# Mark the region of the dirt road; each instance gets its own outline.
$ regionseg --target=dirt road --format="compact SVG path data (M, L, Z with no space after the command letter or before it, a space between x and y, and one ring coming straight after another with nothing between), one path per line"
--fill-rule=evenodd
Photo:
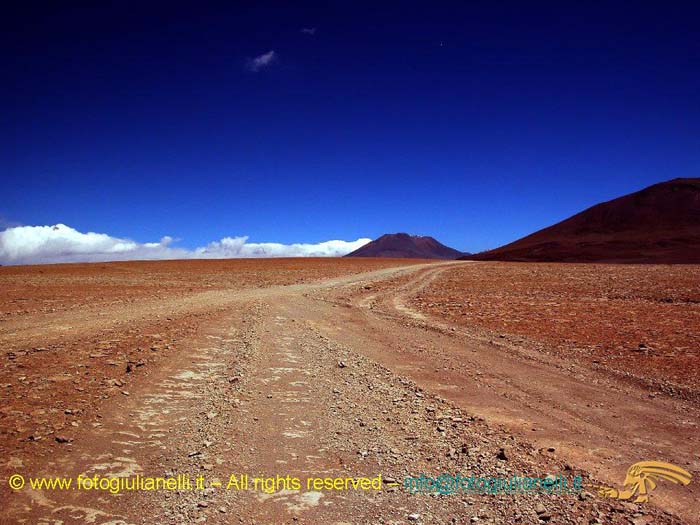
M110 401L78 412L66 406L69 425L33 443L3 443L2 479L16 473L26 477L133 476L201 478L202 484L177 490L108 492L93 490L10 489L2 483L2 523L130 523L597 523L700 523L698 409L693 403L662 396L651 397L639 387L562 358L542 354L485 332L455 327L412 310L407 299L459 262L390 268L313 283L226 292L202 292L168 301L147 301L81 316L74 313L40 326L23 320L2 329L0 342L27 340L37 347L76 334L112 330L115 337L128 328L109 324L116 317L123 322L187 316L189 328L166 358L145 366L128 365L123 379L113 380ZM436 476L445 473L479 477L509 478L513 476L583 476L584 492L575 494L414 494L402 487L405 476ZM695 479L685 488L663 481L653 493L651 504L610 501L594 495L592 485L602 483L620 488L628 465L643 459L667 460L691 471ZM308 478L375 478L382 475L382 490L325 490ZM253 478L275 478L253 488ZM246 473L251 486L240 487Z

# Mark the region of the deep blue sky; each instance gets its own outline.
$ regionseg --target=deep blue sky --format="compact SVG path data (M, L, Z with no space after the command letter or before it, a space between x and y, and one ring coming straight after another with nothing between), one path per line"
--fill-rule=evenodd
M0 216L6 224L44 225L61 222L83 231L96 231L148 242L170 234L190 248L227 235L249 235L252 241L304 242L377 236L394 231L429 234L459 249L475 251L500 245L600 202L670 178L699 176L700 165L700 4L693 2L461 2L390 3L343 1L292 7L293 1L274 4L199 1L184 3L113 2L114 7L27 2L2 5L2 116L0 120ZM279 60L255 73L247 66L249 60L273 49ZM317 29L313 35L301 32L303 27Z

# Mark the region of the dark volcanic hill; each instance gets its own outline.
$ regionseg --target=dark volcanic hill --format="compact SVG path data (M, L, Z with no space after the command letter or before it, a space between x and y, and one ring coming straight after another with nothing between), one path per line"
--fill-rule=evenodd
M700 263L700 178L688 178L659 183L637 192L596 205L563 221L496 249L465 257L475 260L535 261L590 262L665 263Z
M465 254L447 246L428 236L415 236L404 233L384 234L377 239L346 255L346 257L376 257L401 258L455 259Z

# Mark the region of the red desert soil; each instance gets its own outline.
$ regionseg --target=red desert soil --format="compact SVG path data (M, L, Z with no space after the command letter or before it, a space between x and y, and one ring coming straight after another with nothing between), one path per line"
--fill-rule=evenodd
M563 353L624 374L630 374L668 392L700 394L700 266L568 264L536 263L494 263L473 264L451 269L427 285L411 302L417 309L459 325L484 327L494 331L494 336L524 337L540 344L541 351Z
M386 259L374 261L353 261L345 259L311 258L275 259L195 260L120 262L84 264L63 264L32 266L14 266L0 267L0 322L19 315L35 315L39 313L50 313L92 306L103 306L152 298L181 297L193 292L250 288L295 284L331 277L408 264L406 261Z
M409 264L404 260L379 259L363 260L309 258L305 259L271 259L129 262L0 267L0 340L3 363L0 373L0 394L22 400L21 405L0 407L1 422L0 435L26 436L29 441L37 441L65 427L73 416L120 392L123 385L133 372L145 370L147 375L154 364L171 357L181 340L194 333L207 317L226 308L237 293L274 286L285 286ZM64 407L70 412L57 423L51 414L64 412ZM80 398L78 405L68 400L77 393Z
M0 523L128 525L135 524L258 523L433 523L700 524L697 480L700 474L698 401L625 379L572 354L551 351L557 347L509 330L503 339L486 329L416 302L415 296L436 289L463 298L482 285L468 280L473 271L503 295L521 293L530 297L513 318L540 314L539 303L579 301L566 294L571 282L575 289L618 275L618 295L667 298L688 305L698 289L681 275L659 266L657 275L589 266L590 278L573 266L534 266L371 259L200 261L20 267L1 268L0 377ZM405 476L437 476L444 473L489 477L566 475L582 477L585 491L572 494L414 494L400 486ZM65 477L202 476L207 484L194 490L127 491L117 495L88 490L10 489L8 481L14 473L28 477ZM690 471L694 479L688 487L661 482L648 504L604 499L595 494L597 484L620 487L629 464L646 459L666 460ZM251 476L336 477L378 476L400 483L374 491L333 491L279 486L274 490L227 490L214 483L245 472ZM675 345L692 348L696 341L684 325ZM517 276L540 270L554 285ZM571 329L588 319L571 316ZM645 343L654 350L661 340L648 338ZM457 302L438 297L434 304Z

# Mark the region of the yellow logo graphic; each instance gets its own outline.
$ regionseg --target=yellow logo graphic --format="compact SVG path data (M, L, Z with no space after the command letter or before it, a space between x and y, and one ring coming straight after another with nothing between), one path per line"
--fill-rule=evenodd
M620 490L611 487L597 486L598 494L602 497L624 500L629 499L636 495L635 503L643 503L649 501L649 492L656 488L658 480L663 479L677 484L688 485L692 477L690 473L682 468L669 463L657 461L644 461L633 464L628 470L623 485L626 489Z

